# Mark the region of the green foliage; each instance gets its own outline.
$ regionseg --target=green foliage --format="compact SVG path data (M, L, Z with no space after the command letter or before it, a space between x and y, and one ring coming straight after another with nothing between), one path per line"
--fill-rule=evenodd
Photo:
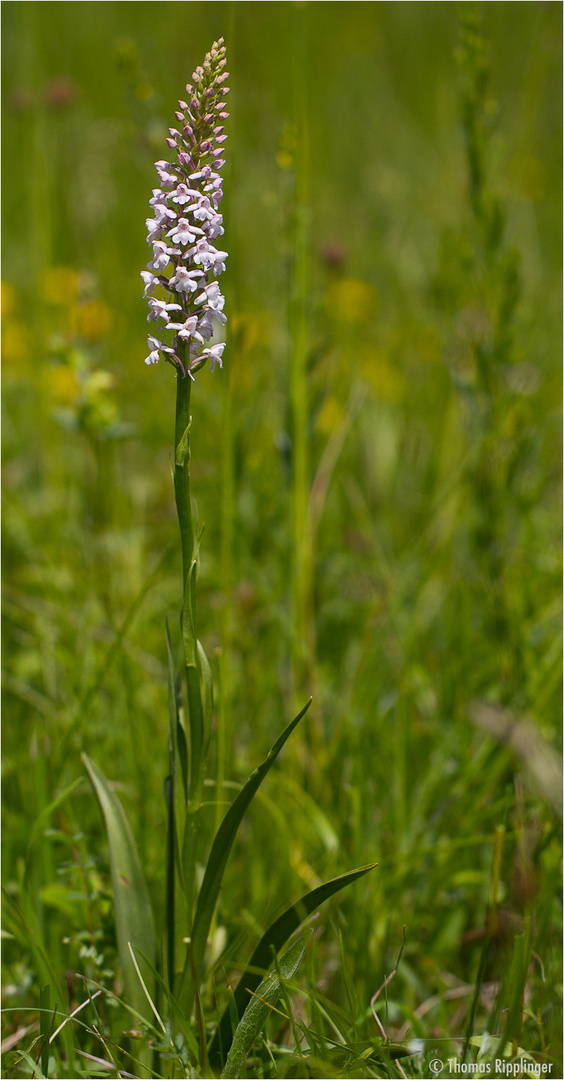
M157 1076L201 1075L226 1004L234 1029L240 1019L234 989L275 918L352 866L379 865L321 912L312 944L242 1063L247 1076L428 1075L432 1058L458 1056L467 1036L467 1062L526 1056L561 1071L561 847L558 811L561 700L560 529L561 135L561 10L560 5L348 4L163 4L7 4L3 13L4 273L3 295L4 529L3 991L5 1075L78 1076L136 1074L149 1045ZM193 536L181 559L169 476L188 462L186 407L171 454L172 371L144 368L146 309L139 295L147 199L177 95L215 36L225 33L233 84L225 199L228 339L223 372L199 372L190 403ZM135 838L164 964L146 980L165 1031L152 1014L144 1032L124 1006L126 963L116 938L111 856L105 829L80 762L83 750L110 779ZM198 992L189 1022L177 998L194 914L216 839L253 769L310 694L312 708L238 823L200 923ZM179 583L198 570L198 607L179 624ZM395 962L404 924L408 932L400 968L373 1005L389 1039L382 1038L369 1003ZM182 835L186 806L194 794L199 840ZM41 989L49 985L52 1023L47 1063ZM190 643L192 712L178 682ZM202 725L200 760L190 760L186 733Z

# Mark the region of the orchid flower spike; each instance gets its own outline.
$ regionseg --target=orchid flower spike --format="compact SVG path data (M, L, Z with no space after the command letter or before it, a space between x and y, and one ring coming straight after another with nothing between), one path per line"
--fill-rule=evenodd
M153 216L147 219L147 238L154 255L141 274L149 304L149 321L163 320L165 325L158 327L159 338L151 334L148 339L150 352L145 362L150 365L157 363L161 356L175 367L180 375L193 377L191 369L199 370L208 359L213 372L216 363L221 367L224 343L209 344L216 326L227 322L223 312L224 298L215 279L225 268L226 253L211 243L223 234L222 216L217 209L222 197L222 178L219 171L223 165L224 121L228 116L224 101L228 92L224 39L220 38L214 45L186 88L188 101L180 100L174 126L169 129L167 160L155 162L159 184L153 191L150 203ZM157 297L151 295L157 287L166 295ZM169 343L162 335L177 331ZM174 323L169 317L174 311Z

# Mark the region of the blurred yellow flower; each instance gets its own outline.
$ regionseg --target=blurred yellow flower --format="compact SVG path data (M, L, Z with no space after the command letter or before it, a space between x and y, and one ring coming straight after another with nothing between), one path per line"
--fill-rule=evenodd
M506 433L510 438L514 438L520 434L532 420L531 407L528 401L520 400L510 407L503 422L503 427Z
M253 362L258 351L267 347L271 344L273 330L268 312L260 310L252 311L238 311L230 317L230 348L240 361L246 361L237 364L237 377L233 384L233 391L237 396L246 397L251 391L251 387L255 387L268 378L266 366Z
M337 398L332 394L324 403L317 417L316 427L320 433L328 435L337 427L343 416L343 409Z
M359 370L360 377L367 382L375 397L380 400L397 401L402 398L405 387L405 380L403 374L396 368L391 366L383 349L376 347L365 346L362 351Z
M442 351L443 347L440 335L437 330L431 327L421 326L414 337L414 350L418 360L421 360L427 363L440 363L442 360Z
M47 391L49 395L56 404L63 405L69 405L73 403L77 396L79 388L75 370L67 365L59 365L48 368L47 373Z
M276 163L280 169L288 169L292 167L294 163L293 155L289 151L285 150L279 150L276 155Z
M350 323L365 323L377 315L379 304L379 295L376 289L368 283L355 279L342 279L331 284L326 293L326 303L330 313L339 320Z
M69 267L53 267L43 270L39 277L38 286L39 294L43 300L50 304L71 306L77 301L79 290L79 272Z
M265 312L237 312L231 316L231 334L239 350L246 355L253 349L268 342L269 327Z
M1 308L2 318L5 319L9 317L15 310L17 306L17 291L14 286L7 282L3 281L1 283Z
M114 378L110 372L101 369L97 369L92 372L87 379L84 386L84 393L87 398L92 398L99 394L109 390L114 386Z
M112 312L102 300L92 300L85 303L80 304L76 310L75 317L76 329L81 336L91 341L96 341L109 335L113 322Z
M5 318L2 329L2 356L4 363L22 365L32 356L32 340L30 332L26 324L19 320L11 319L8 322Z

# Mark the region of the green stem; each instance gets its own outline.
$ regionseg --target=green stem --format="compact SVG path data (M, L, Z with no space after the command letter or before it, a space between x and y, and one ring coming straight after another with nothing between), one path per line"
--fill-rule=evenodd
M184 830L182 865L188 914L188 922L190 926L194 891L197 839L199 828L199 812L202 800L204 773L204 723L195 617L198 558L198 542L194 532L190 498L190 403L191 381L188 376L182 377L179 371L177 378L176 416L175 427L174 485L181 540L183 579L183 603L181 617L181 625L185 664L187 703L190 739L189 784L189 798Z
M200 804L203 784L203 711L200 687L200 675L197 654L197 638L195 621L198 548L192 521L189 478L190 458L190 394L191 384L188 376L182 378L179 372L177 379L174 484L181 539L183 572L183 601L181 624L186 671L187 698L190 729L190 801L193 807Z
M183 573L183 594L186 601L187 583L193 556L194 541L190 499L190 479L189 475L190 461L190 404L191 382L189 376L183 377L178 372L177 381L177 395L176 400L174 478L175 496L181 536Z
M309 213L309 157L307 101L307 13L304 5L296 5L293 15L293 108L296 136L292 277L290 291L290 329L291 333L290 388L292 415L293 473L292 480L292 567L291 590L292 614L292 653L296 694L301 696L308 681L309 633L309 611L312 560L310 526L308 509L309 487L308 395L307 374L308 335L307 320Z

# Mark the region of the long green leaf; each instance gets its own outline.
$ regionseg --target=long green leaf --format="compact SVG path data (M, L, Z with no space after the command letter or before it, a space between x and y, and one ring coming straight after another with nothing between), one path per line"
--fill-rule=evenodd
M298 715L289 723L271 748L265 760L251 775L226 813L213 842L199 896L192 931L192 953L196 972L199 977L203 960L207 938L217 899L225 866L241 821L255 794L290 735L309 708L311 698Z
M189 799L191 807L196 808L201 805L204 779L204 719L200 681L200 674L197 664L192 665L186 665L186 682L189 726L190 736L190 784Z
M213 685L212 674L209 662L204 649L199 640L197 642L197 652L200 675L200 688L203 711L203 738L204 742L203 749L204 759L207 755L212 729L213 699Z
M521 1034L523 1023L523 1007L531 954L532 930L531 918L527 917L524 921L524 930L514 938L514 952L507 982L509 998L503 1033L497 1043L495 1053L497 1057L503 1055L505 1047L508 1043L512 1043L512 1054L515 1055Z
M166 850L165 865L165 922L166 956L167 961L166 968L168 981L172 991L174 987L175 949L175 926L176 862L176 830L174 804L174 795L173 778L170 774L164 781L164 792L167 816Z
M239 1017L243 1013L249 992L255 991L261 977L260 972L269 969L273 948L277 952L306 917L331 896L360 878L373 869L378 864L370 864L333 879L306 894L279 916L264 933L253 953L248 965L239 982L234 993L235 1003ZM231 1020L228 1009L225 1010L210 1048L210 1062L217 1064L220 1048L230 1045L232 1032Z
M181 687L175 668L167 620L166 635L168 662L169 716L170 723L169 746L169 775L165 780L165 797L167 812L166 886L165 919L167 942L167 971L171 989L174 985L176 971L182 972L185 953L185 948L181 948L181 941L188 924L184 872L181 852L183 848L187 811L188 789L188 750L183 717Z
M171 771L174 777L175 785L175 807L177 811L182 806L181 797L183 791L185 807L188 797L188 756L186 735L182 715L182 698L178 683L168 625L168 619L166 625L166 634L168 666L169 711L172 766ZM177 776L179 769L182 779L182 788L177 782Z
M109 845L117 938L126 994L129 1004L142 1016L152 1020L152 1014L129 952L128 942L154 960L156 954L156 941L152 909L135 842L123 808L118 798L110 789L107 781L95 764L83 752L82 757L104 818ZM150 982L150 972L146 969L142 974Z
M40 1036L42 1041L41 1060L41 1067L44 1074L47 1078L49 1071L49 1046L48 1041L51 1025L51 1018L50 1014L51 1006L51 988L49 983L44 986L40 986Z
M305 934L281 957L276 969L260 984L248 1004L235 1032L224 1069L221 1074L221 1078L234 1078L238 1076L245 1062L249 1049L262 1028L271 1007L275 1006L282 990L282 980L288 980L295 974L303 958L307 944L313 931Z

